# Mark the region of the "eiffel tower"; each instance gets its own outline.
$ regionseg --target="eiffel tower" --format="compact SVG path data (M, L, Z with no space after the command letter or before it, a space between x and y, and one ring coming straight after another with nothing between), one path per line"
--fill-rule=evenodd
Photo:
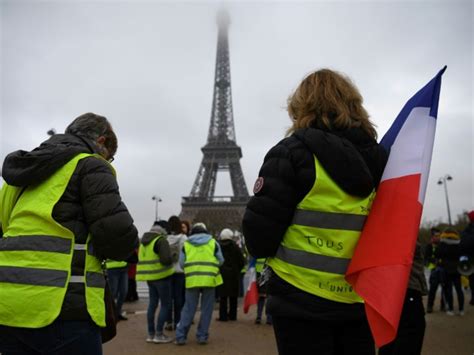
M204 222L211 233L217 233L224 228L230 228L234 230L240 230L243 215L249 196L240 163L242 156L241 148L236 144L233 116L228 37L228 29L230 22L229 15L221 10L217 15L218 35L213 102L211 116L211 120L206 145L202 147L203 157L196 177L189 196L183 197L182 208L179 218L195 222ZM230 176L233 196L215 196L215 190L218 171L228 171Z

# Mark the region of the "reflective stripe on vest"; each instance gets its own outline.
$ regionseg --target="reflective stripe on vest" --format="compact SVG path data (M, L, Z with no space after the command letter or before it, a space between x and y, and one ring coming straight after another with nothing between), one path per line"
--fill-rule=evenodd
M295 224L312 227L328 229L339 229L361 231L366 219L365 215L350 214L344 213L339 213L304 210L296 210L293 219L292 223Z
M309 293L338 302L349 303L364 302L346 281L344 276L351 259L373 199L375 191L365 198L353 196L348 194L338 187L319 162L314 156L315 169L317 177L311 190L298 205L294 215L292 223L286 232L275 257L267 259L267 264L283 279L289 283Z
M14 238L6 238L0 245L0 251L41 251L58 253L69 254L71 250L72 240L61 238L49 236L41 235L27 235L23 236L18 236Z
M59 315L67 290L68 283L85 282L85 299L88 312L94 322L101 327L105 326L105 316L104 293L105 280L99 260L91 254L90 235L85 244L75 244L75 237L72 231L64 227L52 218L53 209L63 194L78 163L82 159L93 156L92 154L79 154L72 159L47 179L36 185L29 186L25 189L4 184L0 194L0 212L5 209L6 213L2 213L2 218L8 217L8 221L2 220L4 235L0 240L0 324L14 327L31 328L40 328L51 324ZM85 253L84 275L71 275L71 265L74 253ZM20 195L19 190L23 191Z
M216 243L214 239L210 239L208 243L200 245L194 245L187 240L184 244L184 251L186 255L186 261L184 265L185 281L185 288L204 287L215 287L223 283L222 277L220 273L218 260L215 255Z
M16 284L31 285L41 286L60 287L60 288L65 287L68 277L68 271L33 268L6 266L0 266L0 282Z
M154 246L160 239L164 237L157 234L156 238L146 245L140 244L138 255L139 260L137 265L136 280L139 281L152 281L159 280L174 274L174 269L173 265L166 266L161 263L159 257L154 250Z
M104 288L105 286L105 279L103 273L90 272L86 272L86 276L71 276L69 282L70 283L86 283L87 286L91 287Z
M305 251L290 249L282 245L277 252L276 257L290 264L297 265L308 269L317 270L329 273L344 275L351 259L331 257L325 255L306 252Z

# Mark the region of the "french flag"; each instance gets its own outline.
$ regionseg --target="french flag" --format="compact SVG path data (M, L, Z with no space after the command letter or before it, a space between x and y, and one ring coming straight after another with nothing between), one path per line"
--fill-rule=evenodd
M258 303L258 299L259 297L257 285L256 270L255 268L256 264L256 258L251 258L249 265L249 282L245 296L244 301L243 310L245 314L247 314L251 305L254 305Z
M362 231L361 236L346 274L346 279L364 300L367 317L377 348L392 341L396 336L413 259L426 190L430 167L435 134L441 81L446 65L434 78L407 102L380 143L390 154L369 215Z

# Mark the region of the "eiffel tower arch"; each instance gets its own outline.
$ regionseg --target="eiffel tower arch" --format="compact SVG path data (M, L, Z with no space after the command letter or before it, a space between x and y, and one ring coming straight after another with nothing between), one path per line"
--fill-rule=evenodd
M230 19L228 13L220 11L217 16L218 34L214 89L211 118L206 145L201 148L203 155L200 166L189 196L183 197L182 208L180 218L193 222L204 222L208 228L210 232L217 233L224 228L230 228L234 230L240 230L243 215L249 196L247 188L240 163L242 156L241 148L237 145L236 140L233 115L228 37L228 30ZM229 171L233 196L215 196L215 190L218 171Z

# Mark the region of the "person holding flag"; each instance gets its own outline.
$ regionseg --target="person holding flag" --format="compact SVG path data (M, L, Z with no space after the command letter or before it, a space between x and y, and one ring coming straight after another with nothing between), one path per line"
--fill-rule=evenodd
M254 195L248 203L243 220L243 231L250 254L258 258L266 258L272 273L268 282L268 309L272 317L279 354L375 354L375 346L365 314L363 300L345 280L345 274L373 200L387 160L387 153L376 141L377 136L375 128L362 104L363 100L357 88L346 76L328 69L322 69L307 75L288 100L288 112L293 124L289 131L289 136L281 141L268 152L254 187Z

